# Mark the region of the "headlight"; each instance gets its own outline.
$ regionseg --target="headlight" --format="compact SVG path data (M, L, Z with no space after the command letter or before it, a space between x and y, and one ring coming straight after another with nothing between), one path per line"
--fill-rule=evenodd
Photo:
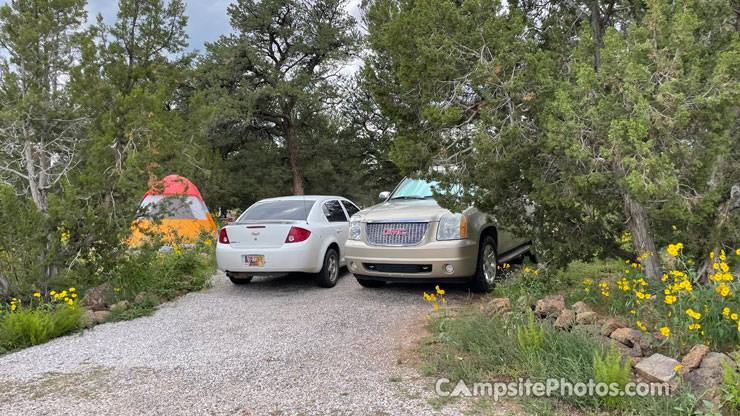
M360 240L361 234L361 219L358 217L352 217L350 220L349 226L348 239L353 240Z
M467 238L467 221L465 216L461 214L448 214L443 216L440 220L437 232L437 240L454 240Z

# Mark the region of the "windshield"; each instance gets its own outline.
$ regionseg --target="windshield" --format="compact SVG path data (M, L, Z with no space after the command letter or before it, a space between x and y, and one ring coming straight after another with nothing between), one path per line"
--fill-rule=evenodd
M389 199L424 199L433 197L433 188L439 193L444 194L449 193L439 188L439 181L429 181L418 179L405 178ZM456 185L452 188L452 193L455 194L460 191L460 187Z
M274 220L306 220L309 213L315 201L313 200L301 200L277 200L273 201L259 202L251 206L236 222Z

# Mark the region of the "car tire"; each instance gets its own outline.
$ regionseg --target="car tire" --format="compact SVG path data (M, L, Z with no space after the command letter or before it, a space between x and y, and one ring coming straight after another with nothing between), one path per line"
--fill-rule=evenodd
M339 274L339 256L336 250L330 247L325 254L322 270L317 274L316 279L318 286L326 288L330 288L335 286L338 280Z
M386 283L386 281L379 280L365 279L357 275L355 275L355 277L357 281L362 287L371 288L378 288L384 286Z
M485 292L490 292L495 286L495 281L498 275L498 263L496 242L493 236L489 235L484 235L480 241L477 261L476 272L470 282L470 287L472 291L480 293Z
M242 278L237 278L230 275L228 277L231 282L236 285L243 285L249 283L253 278L253 276L250 276Z

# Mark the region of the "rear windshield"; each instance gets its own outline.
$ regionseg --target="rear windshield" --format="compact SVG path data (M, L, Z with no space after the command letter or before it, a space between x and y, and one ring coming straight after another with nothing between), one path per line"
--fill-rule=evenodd
M274 220L306 220L309 213L315 201L313 200L280 200L274 201L259 202L251 206L237 221L238 222Z

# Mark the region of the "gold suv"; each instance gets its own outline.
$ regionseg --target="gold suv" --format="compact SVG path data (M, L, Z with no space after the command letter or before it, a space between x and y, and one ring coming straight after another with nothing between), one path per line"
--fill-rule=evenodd
M461 213L453 213L439 206L434 199L432 189L439 184L419 179L405 178L392 193L384 192L379 195L381 203L356 213L350 220L348 240L345 246L345 254L348 267L362 287L379 287L390 281L426 282L431 281L468 281L474 291L490 291L494 286L499 264L529 253L530 245L528 240L514 237L496 228L489 220L488 216L471 206Z

